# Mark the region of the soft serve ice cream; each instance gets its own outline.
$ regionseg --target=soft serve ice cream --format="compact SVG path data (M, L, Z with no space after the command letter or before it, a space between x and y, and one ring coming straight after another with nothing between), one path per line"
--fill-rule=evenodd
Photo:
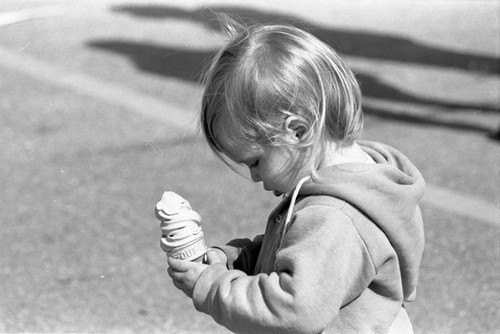
M162 231L161 244L161 248L166 252L167 256L177 259L199 262L203 261L207 248L205 244L204 237L201 227L201 216L195 211L191 207L188 201L177 194L173 192L164 192L161 199L156 205L156 215L160 222L160 226Z

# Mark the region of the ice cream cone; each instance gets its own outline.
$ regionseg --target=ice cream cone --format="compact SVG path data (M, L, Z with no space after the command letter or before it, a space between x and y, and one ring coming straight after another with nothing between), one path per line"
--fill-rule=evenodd
M155 212L157 217L161 222L160 226L162 231L161 244L161 248L166 252L167 256L177 259L199 262L203 262L207 248L205 243L204 236L201 227L201 216L191 208L189 202L174 192L165 192L162 197L161 201L157 203Z

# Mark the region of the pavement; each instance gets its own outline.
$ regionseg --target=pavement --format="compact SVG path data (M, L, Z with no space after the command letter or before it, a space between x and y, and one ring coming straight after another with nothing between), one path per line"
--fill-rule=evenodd
M224 40L214 25L213 11L224 11L252 20L294 22L340 49L362 83L366 121L364 138L385 142L405 152L425 176L428 186L422 205L427 236L417 300L407 306L416 333L500 333L500 209L500 140L493 138L500 125L500 58L499 3L495 1L315 1L313 6L308 1L189 1L96 1L4 0L0 5L0 184L0 332L228 333L206 316L196 312L188 299L168 281L164 256L159 248L159 231L152 214L154 205L165 188L184 194L204 218L204 230L210 244L220 244L232 238L262 233L266 216L278 200L220 163L210 153L194 126L202 89L197 82L205 61Z

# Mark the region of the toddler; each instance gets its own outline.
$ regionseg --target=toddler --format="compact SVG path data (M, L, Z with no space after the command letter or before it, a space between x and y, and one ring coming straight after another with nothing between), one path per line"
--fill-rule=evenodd
M269 216L265 233L254 238L233 240L224 246L210 248L206 264L170 259L168 272L175 285L192 298L196 309L213 317L216 322L237 333L412 333L412 327L403 304L415 298L419 267L424 245L423 223L418 205L424 189L424 180L414 165L400 152L383 144L358 140L363 124L360 90L355 77L335 51L310 34L295 27L280 25L259 25L248 27L229 23L231 39L216 55L207 72L201 114L201 127L210 147L224 162L246 165L254 182L262 182L264 189L282 197L282 201Z

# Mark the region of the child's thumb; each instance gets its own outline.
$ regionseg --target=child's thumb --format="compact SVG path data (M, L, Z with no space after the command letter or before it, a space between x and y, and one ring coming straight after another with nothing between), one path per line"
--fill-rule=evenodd
M222 262L224 262L225 255L222 250L212 248L207 251L207 260L208 264L212 264Z

